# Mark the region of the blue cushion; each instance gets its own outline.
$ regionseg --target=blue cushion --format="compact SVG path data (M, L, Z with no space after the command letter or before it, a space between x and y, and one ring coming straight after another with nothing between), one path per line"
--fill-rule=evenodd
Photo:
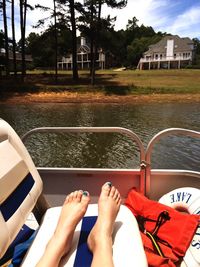
M8 221L9 219L15 212L20 206L24 200L31 190L35 182L31 174L29 172L26 177L24 179L17 187L13 192L4 202L0 204L0 210L3 216L5 221Z
M8 267L16 267L20 266L24 257L27 252L27 251L32 243L37 233L37 231L34 231L30 237L24 242L19 244L15 247L13 256L11 264L10 263Z
M97 216L87 216L89 217L84 217L82 221L82 224L80 236L77 249L76 255L73 267L90 267L91 265L92 260L93 256L89 249L88 248L87 243L87 239L89 234L95 223L97 219Z
M7 262L8 260L12 259L14 252L16 246L29 239L35 231L27 226L28 225L24 225L13 242L11 244L8 249L4 255L0 260L0 266Z

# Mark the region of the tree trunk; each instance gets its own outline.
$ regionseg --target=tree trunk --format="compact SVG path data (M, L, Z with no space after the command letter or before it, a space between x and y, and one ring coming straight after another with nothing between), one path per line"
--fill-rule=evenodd
M72 35L72 50L73 66L73 79L74 81L78 80L78 74L77 57L77 44L76 27L75 15L74 8L74 0L71 0L69 1L70 5L70 12L71 16L70 21L71 19Z
M102 4L101 0L99 0L98 3L98 15L96 28L94 32L94 41L93 39L94 45L93 44L94 48L93 46L94 51L92 65L91 80L91 84L94 85L95 83L95 75L96 67L97 63L96 65L96 60L98 52L98 48L97 41L98 43L97 33L99 34L101 30L101 24L100 26L101 20L101 10Z
M13 51L13 64L14 74L16 77L17 73L17 69L16 56L16 47L15 32L15 18L14 3L16 1L12 0L12 9L11 14L12 12L11 16L12 20L12 35Z
M25 36L26 22L26 18L27 4L27 0L20 0L20 20L21 36L21 46L22 62L22 80L24 83L24 79L26 74L26 69L25 52Z
M58 72L57 63L58 47L58 43L57 28L57 21L56 6L56 0L53 0L54 4L54 25L55 29L53 30L55 30L54 35L55 33L55 81L57 85L58 79Z
M2 4L3 10L3 15L4 27L5 43L5 55L6 60L5 64L6 68L6 76L9 76L10 72L9 67L9 53L8 38L8 33L7 20L6 5L6 0L3 0Z
M91 62L90 68L91 84L94 85L95 83L95 68L94 47L95 32L94 29L94 5L93 0L91 0L90 11L91 9L90 27L91 31L90 42L90 46Z

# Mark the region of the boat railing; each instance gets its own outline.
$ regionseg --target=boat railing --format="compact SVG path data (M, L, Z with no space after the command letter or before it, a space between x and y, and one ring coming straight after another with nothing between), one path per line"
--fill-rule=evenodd
M147 196L149 196L151 188L151 171L152 169L151 164L152 152L155 145L162 139L171 135L182 136L197 138L200 138L200 132L199 132L192 130L180 128L169 128L158 133L152 138L148 144L145 155L145 167L146 171L145 182L146 187L145 190Z
M145 183L146 185L145 176L145 150L141 140L140 139L135 133L128 129L120 127L41 127L39 128L35 128L29 131L25 134L22 136L22 140L24 143L27 139L27 138L34 134L39 133L59 133L57 134L64 133L75 133L79 134L84 133L116 133L128 136L134 143L136 143L139 149L140 157L140 189L145 195Z
M195 131L181 128L171 128L161 131L152 138L149 143L145 151L142 141L140 139L135 133L128 129L119 127L42 127L36 128L31 130L22 136L22 141L25 142L27 138L34 134L41 133L75 133L79 134L84 133L116 133L125 135L129 137L132 141L136 143L139 149L140 155L140 189L145 195L149 196L150 193L152 169L151 163L152 153L154 146L162 139L171 135L194 137L195 138L200 138L200 132Z

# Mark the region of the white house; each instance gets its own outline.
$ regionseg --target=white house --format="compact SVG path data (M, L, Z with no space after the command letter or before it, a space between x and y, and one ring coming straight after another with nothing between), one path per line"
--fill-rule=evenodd
M81 69L88 69L90 68L91 58L90 48L86 42L86 39L83 37L81 37L81 43L77 50L77 60L78 68ZM71 70L73 66L73 61L72 54L70 54L66 57L62 57L62 60L57 63L58 65L58 69L65 70ZM105 54L102 49L99 49L97 52L97 57L96 61L99 68L101 69L105 69Z
M140 60L137 68L141 70L144 69L158 69L163 68L168 69L175 68L179 69L186 66L192 62L194 55L194 45L193 41L189 38L181 38L177 35L173 35L175 36L166 36L161 39L158 43L149 46L149 50L144 53L142 58Z

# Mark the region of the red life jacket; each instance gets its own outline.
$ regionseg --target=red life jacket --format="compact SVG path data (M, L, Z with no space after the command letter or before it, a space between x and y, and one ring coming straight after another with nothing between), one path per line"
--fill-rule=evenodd
M148 262L149 266L160 267L175 267L185 254L190 244L198 226L200 216L181 213L172 208L159 203L155 201L150 200L141 194L132 189L129 193L127 198L125 204L132 212L136 218L139 226L142 239Z

